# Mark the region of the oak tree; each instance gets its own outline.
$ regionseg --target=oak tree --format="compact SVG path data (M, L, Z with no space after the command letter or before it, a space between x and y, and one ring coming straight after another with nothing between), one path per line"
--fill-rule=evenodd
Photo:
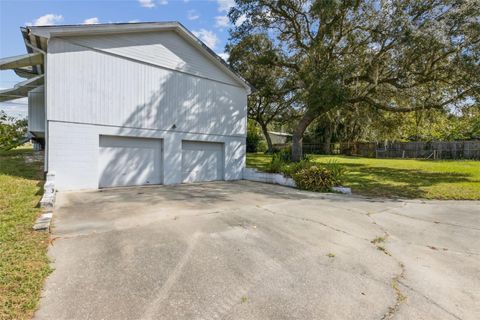
M273 152L273 145L268 130L269 125L273 122L280 122L291 114L292 101L291 96L290 78L287 75L287 70L281 66L272 65L271 61L278 55L277 50L267 35L263 34L255 34L250 36L245 36L234 45L227 46L227 50L229 54L229 64L247 80L253 87L253 91L249 97L248 102L248 117L258 123L267 142L268 152Z
M231 30L231 46L255 35L267 35L274 47L273 53L269 62L272 68L283 68L295 89L295 97L302 113L293 131L292 158L298 161L302 156L302 137L307 127L316 119L325 115L329 110L357 105L365 105L376 109L394 112L405 112L424 109L441 109L467 106L475 103L480 89L480 2L475 0L258 0L236 0L236 6L231 9L229 16L236 26Z

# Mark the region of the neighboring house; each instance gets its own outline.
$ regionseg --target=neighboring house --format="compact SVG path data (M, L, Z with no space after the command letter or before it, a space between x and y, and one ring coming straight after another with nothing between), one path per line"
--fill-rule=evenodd
M273 145L278 145L285 144L292 141L292 135L287 133L277 132L269 131L269 135Z
M29 130L45 144L45 171L55 175L55 187L60 190L72 190L134 185L173 184L188 182L241 179L245 163L246 139L247 97L250 91L249 85L181 24L176 22L146 23L27 27L21 29L29 54L24 56L2 59L0 65L2 69L12 68L18 75L29 79L14 88L0 92L0 101L29 95Z

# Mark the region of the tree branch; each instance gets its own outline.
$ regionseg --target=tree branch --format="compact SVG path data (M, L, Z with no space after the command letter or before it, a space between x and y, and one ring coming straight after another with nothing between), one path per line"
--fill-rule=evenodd
M408 112L425 109L440 109L461 99L467 95L471 91L475 88L472 87L465 90L451 98L445 101L436 103L431 103L425 104L421 106L415 107L400 107L390 106L387 104L380 102L372 97L364 96L353 98L349 100L349 103L359 103L363 102L375 108L382 110L393 112Z

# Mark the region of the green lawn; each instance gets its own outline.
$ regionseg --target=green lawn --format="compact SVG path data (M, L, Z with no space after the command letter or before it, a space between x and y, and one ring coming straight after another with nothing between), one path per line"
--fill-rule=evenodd
M333 160L345 166L347 172L344 185L352 188L353 193L371 196L434 199L457 199L480 200L480 161L439 161L392 159L375 159L345 156L330 156L312 155L312 160L319 163L325 163ZM258 154L247 154L247 166L263 170L270 161L270 155Z
M41 196L43 183L42 163L31 149L18 149L13 151L0 152L0 298L0 319L30 319L37 305L45 278L50 272L49 262L46 254L49 238L47 233L33 232L32 227L34 222L41 211L37 206Z

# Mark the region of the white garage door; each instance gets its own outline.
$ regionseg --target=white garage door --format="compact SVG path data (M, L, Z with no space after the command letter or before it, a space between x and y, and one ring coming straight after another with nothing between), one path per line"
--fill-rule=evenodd
M99 165L99 187L127 186L155 184L162 184L162 144L160 139L122 137L118 136L100 136Z
M194 182L207 181L222 180L224 179L223 174L224 159L223 144L221 143L202 142L194 141L182 141L182 166L183 182Z

